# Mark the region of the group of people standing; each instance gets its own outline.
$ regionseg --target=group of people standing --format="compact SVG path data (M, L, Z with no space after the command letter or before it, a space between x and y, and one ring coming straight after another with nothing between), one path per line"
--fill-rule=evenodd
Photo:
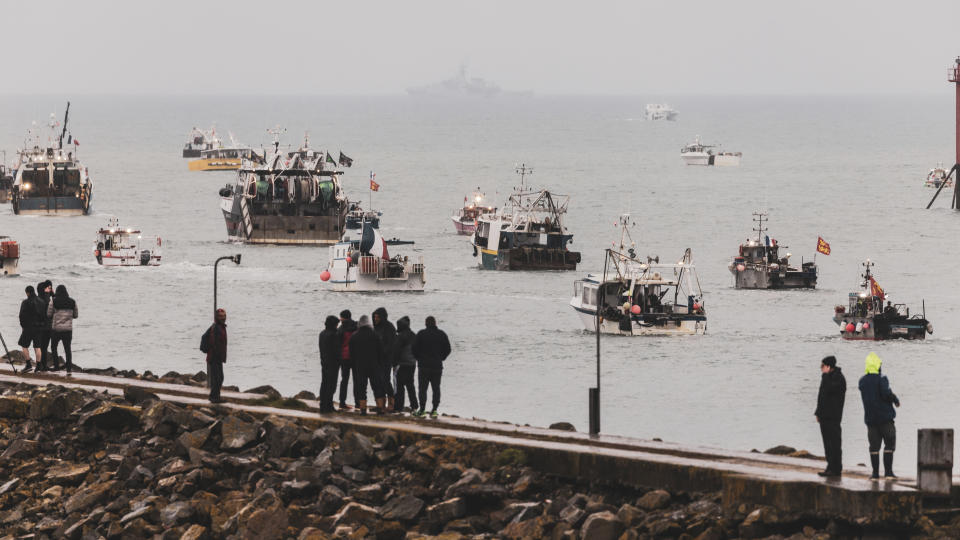
M871 479L879 481L880 450L883 445L883 455L884 477L891 479L897 478L893 470L893 458L896 445L895 408L900 406L899 398L892 391L887 377L881 374L882 359L872 351L865 359L865 373L860 379L858 385L864 409L864 420L866 424L872 472ZM841 476L842 469L841 423L847 387L845 378L834 356L828 356L821 360L821 382L815 416L820 425L827 465L826 469L818 474L825 477Z
M36 364L36 371L53 371L61 369L58 352L59 344L64 344L65 368L68 375L72 374L72 340L73 320L79 316L76 301L70 297L64 284L58 285L54 293L51 280L39 282L36 288L28 285L25 289L26 298L21 302L19 316L21 334L18 343L22 349L27 371L33 369L30 356L30 349L34 349L34 360Z
M416 417L426 415L427 388L432 388L432 402L431 417L436 417L440 399L440 387L444 362L452 350L446 333L438 328L434 317L426 316L424 329L415 334L411 330L409 317L405 316L397 320L396 326L389 320L386 308L375 309L371 317L363 315L355 322L349 309L342 311L339 318L332 315L327 317L318 339L322 372L319 400L321 412L332 412L339 379L339 411L354 409L347 402L349 381L352 374L354 405L363 415L367 414L367 390L369 386L373 393L377 414L398 413L404 410L405 397L409 397L410 409ZM413 384L416 373L418 385Z

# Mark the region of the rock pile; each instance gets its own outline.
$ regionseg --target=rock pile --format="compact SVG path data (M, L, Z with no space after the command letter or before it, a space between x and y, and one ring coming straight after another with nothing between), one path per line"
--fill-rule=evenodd
M532 538L609 540L663 537L705 540L731 538L828 538L856 532L855 524L811 521L779 514L773 508L741 508L733 515L723 515L718 494L691 494L597 485L540 474L527 463L522 450L499 451L491 445L445 438L409 440L390 430L371 436L316 422L293 421L279 416L260 417L221 407L185 407L160 401L148 393L113 396L50 385L40 388L20 384L0 388L0 537L95 539L157 538L162 539L294 539ZM912 534L960 534L960 524L952 530L930 525Z

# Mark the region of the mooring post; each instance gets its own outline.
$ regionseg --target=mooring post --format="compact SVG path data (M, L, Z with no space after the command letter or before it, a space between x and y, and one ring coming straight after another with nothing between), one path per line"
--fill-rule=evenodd
M917 461L917 488L926 494L947 497L951 495L954 439L954 429L919 429L917 438L918 444Z

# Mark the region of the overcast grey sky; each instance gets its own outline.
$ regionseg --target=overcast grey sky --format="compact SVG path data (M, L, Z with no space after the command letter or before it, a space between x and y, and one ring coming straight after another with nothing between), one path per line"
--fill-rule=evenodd
M390 94L450 77L465 60L472 75L486 78L508 90L531 90L542 94L809 93L933 93L948 91L945 70L960 52L955 26L960 17L960 0L901 2L819 0L792 2L769 0L727 1L462 1L446 0L294 1L271 0L115 2L76 0L2 2L0 48L4 57L1 93L200 93Z

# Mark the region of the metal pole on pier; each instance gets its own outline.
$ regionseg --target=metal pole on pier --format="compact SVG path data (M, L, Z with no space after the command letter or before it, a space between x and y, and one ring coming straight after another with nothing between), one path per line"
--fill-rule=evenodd
M960 56L955 61L954 67L948 68L948 82L954 83L955 87L955 100L956 104L955 121L955 162L941 184L928 204L926 208L929 209L949 180L956 173L957 178L954 178L954 191L951 202L951 209L960 209Z
M215 317L217 308L217 266L221 261L226 260L230 260L239 266L241 259L241 254L235 254L237 255L220 257L215 261L214 268L214 280L213 303L213 313Z
M603 297L604 285L606 278L608 263L612 251L608 248L605 252L605 257L603 277L600 281L597 292L595 321L596 337L596 387L589 389L588 397L589 421L589 432L591 436L595 436L599 434L600 430L600 390L601 374L600 329L602 320L601 311L604 301Z

